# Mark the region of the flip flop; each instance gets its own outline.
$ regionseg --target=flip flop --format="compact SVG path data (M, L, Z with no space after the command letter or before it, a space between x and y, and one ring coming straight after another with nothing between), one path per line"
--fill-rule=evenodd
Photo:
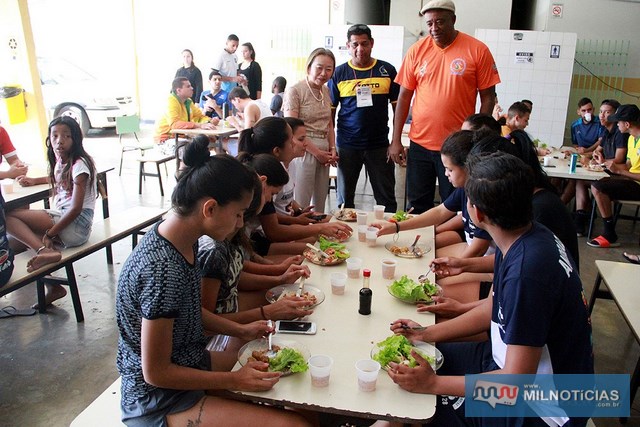
M600 235L594 239L587 242L588 245L592 247L601 248L611 248L620 246L620 243L615 242L611 242L602 235Z
M622 255L628 262L635 264L640 264L640 256L638 255L631 254L627 254L625 251Z
M36 314L37 310L31 308L27 309L17 309L12 306L6 306L0 310L0 318L7 318L19 316L31 316Z

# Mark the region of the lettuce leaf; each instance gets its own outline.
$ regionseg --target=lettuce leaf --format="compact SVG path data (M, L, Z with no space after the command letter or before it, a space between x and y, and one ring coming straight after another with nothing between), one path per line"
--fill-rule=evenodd
M414 367L418 365L415 359L411 354L412 349L416 350L423 358L429 362L432 367L435 366L435 357L424 354L424 352L414 347L408 339L402 335L393 335L378 343L379 350L377 354L374 354L372 358L377 361L383 366L387 366L390 362L403 363L410 367Z
M271 358L269 361L270 370L280 372L288 370L294 373L301 372L306 372L308 368L307 362L306 362L301 353L294 349L286 347L277 352L275 357Z
M402 299L414 302L417 301L431 301L433 296L438 294L438 288L436 284L430 282L428 279L422 283L418 283L411 279L407 275L403 275L400 279L394 281L389 287L390 292L395 296Z

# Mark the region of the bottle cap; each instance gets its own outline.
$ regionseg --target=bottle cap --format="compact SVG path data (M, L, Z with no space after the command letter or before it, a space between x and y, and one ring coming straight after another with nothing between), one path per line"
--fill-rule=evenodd
M370 277L371 273L372 272L368 269L364 269L363 272L363 276L366 277Z

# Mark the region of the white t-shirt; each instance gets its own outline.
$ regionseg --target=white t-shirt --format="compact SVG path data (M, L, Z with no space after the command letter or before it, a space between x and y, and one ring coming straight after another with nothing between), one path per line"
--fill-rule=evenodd
M95 203L97 195L97 189L96 182L89 179L90 175L90 169L83 159L77 159L73 166L71 174L74 182L79 175L87 174L86 188L82 208L85 209L95 209ZM70 208L72 203L72 193L73 187L67 190L61 185L61 175L63 168L66 164L57 161L55 166L54 173L55 178L54 193L54 204L59 211L63 211Z
M274 198L274 205L278 213L286 215L290 215L290 213L287 209L293 200L294 188L295 187L294 180L285 166L285 170L289 173L290 178L287 184L284 185L280 191Z
M219 71L221 75L229 77L236 77L238 68L238 60L236 55L230 53L223 49L222 53L220 55L214 64L212 68ZM222 82L222 89L228 92L237 85L235 82Z

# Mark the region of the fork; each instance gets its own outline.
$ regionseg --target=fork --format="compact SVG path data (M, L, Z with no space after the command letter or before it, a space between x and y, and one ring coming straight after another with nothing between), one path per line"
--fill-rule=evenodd
M413 243L410 247L411 251L413 254L417 254L416 250L416 246L418 242L421 237L421 235L417 235Z
M305 278L303 275L300 280L300 283L298 289L296 293L296 297L301 297L302 293L304 288Z

